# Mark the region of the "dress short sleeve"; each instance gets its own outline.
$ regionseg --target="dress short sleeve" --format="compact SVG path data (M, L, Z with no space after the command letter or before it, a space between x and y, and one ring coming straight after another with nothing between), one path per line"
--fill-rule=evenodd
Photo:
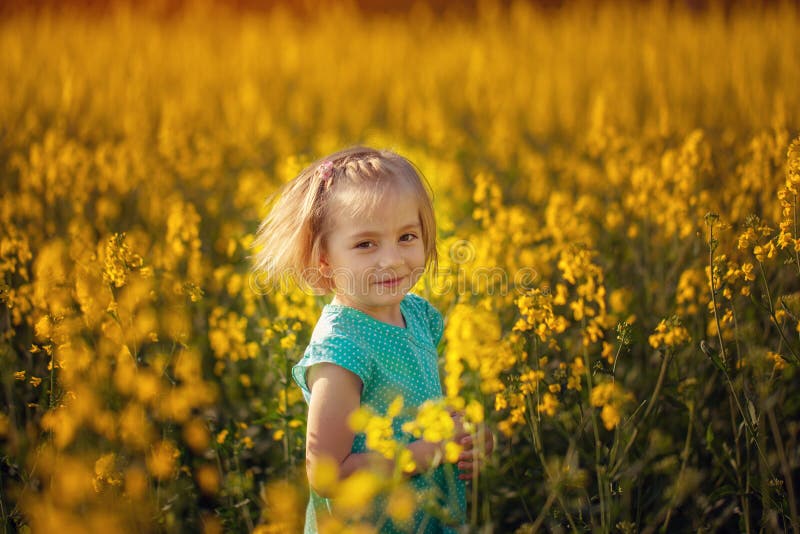
M425 302L426 306L426 312L431 333L434 344L434 346L438 346L443 334L444 328L444 323L442 315L437 309L426 300Z
M292 377L307 397L311 393L306 382L306 370L314 364L326 362L335 364L352 372L360 378L365 389L369 381L371 370L370 360L367 351L352 340L342 336L327 336L318 341L312 341L306 349L303 357L292 369Z

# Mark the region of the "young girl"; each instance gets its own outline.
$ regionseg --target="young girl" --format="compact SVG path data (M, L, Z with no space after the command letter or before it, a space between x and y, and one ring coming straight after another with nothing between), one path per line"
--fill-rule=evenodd
M325 306L303 357L293 368L293 378L302 390L308 406L306 460L310 491L304 532L314 532L337 505L317 482L317 466L331 458L338 467L340 481L362 468L392 471L394 463L366 447L365 434L353 432L348 424L349 416L362 405L385 417L391 401L401 394L406 408L415 409L427 400L442 398L436 349L443 332L443 317L424 298L408 293L429 265L436 266L436 229L431 199L423 179L412 164L394 152L355 147L332 154L306 168L280 191L278 199L259 230L256 242L262 246L256 265L274 280L289 273L316 292L334 295L331 303ZM407 441L416 467L408 476L419 501L411 521L398 525L386 516L385 499L377 499L371 518L385 532L444 532L465 521L465 482L480 465L472 437L462 429L459 412L451 412L456 428L455 440L463 447L457 464L440 464L428 472L442 457L444 444L415 439L400 428L414 416L396 417L393 422L394 439ZM431 494L450 519L429 512ZM488 437L482 450L491 452L493 440L490 432L482 432Z

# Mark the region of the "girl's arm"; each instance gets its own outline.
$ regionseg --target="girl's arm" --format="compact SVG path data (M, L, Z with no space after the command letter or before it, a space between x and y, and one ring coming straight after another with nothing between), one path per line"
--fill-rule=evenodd
M369 458L350 454L354 435L348 424L349 415L360 406L361 379L354 373L334 364L328 363L320 363L310 367L307 372L306 382L311 392L308 415L306 443L306 469L310 486L322 496L328 498L316 483L317 466L328 458L337 464L340 479L346 478L358 469L368 463Z
M315 474L320 462L329 457L338 465L340 480L345 479L358 470L366 467L382 469L387 475L392 473L394 467L393 462L374 452L350 454L355 434L348 425L348 418L360 405L362 383L357 375L340 366L329 363L319 363L308 368L306 381L311 392L308 417L306 447L306 467L309 484L322 497L331 497L319 492ZM412 475L426 470L441 449L441 445L418 440L409 445L417 468Z

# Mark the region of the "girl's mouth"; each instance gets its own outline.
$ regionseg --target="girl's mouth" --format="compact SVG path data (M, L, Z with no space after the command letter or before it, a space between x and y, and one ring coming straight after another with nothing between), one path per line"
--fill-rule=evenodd
M405 277L397 277L399 278L394 278L387 280L378 282L378 285L384 287L388 288L392 288L397 286L402 282Z

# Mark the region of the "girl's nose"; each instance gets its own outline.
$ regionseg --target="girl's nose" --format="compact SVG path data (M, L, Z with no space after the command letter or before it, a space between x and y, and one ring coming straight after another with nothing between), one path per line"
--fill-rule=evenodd
M394 246L389 246L384 249L384 252L381 256L379 262L381 268L388 268L398 266L404 263L404 259L398 247Z

